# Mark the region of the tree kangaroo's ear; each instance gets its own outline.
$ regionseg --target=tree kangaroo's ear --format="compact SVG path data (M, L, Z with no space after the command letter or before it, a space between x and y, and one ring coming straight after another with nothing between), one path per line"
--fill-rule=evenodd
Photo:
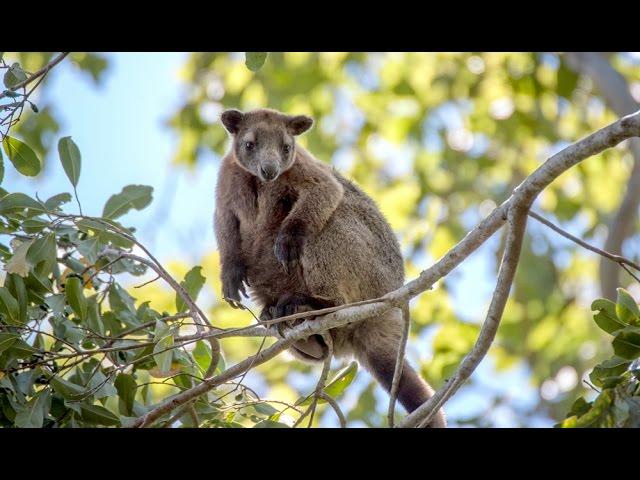
M293 135L299 135L305 132L310 129L313 124L313 119L307 116L303 115L298 115L289 117L287 124L288 131Z
M223 112L221 116L221 120L223 124L228 132L234 135L238 132L244 117L243 113L239 111L234 109L230 109Z

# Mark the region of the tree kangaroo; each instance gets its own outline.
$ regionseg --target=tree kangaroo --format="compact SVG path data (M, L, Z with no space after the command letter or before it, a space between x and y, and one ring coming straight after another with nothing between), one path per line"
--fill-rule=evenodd
M220 118L233 140L232 148L222 160L216 190L215 230L221 258L223 296L235 308L241 293L246 297L245 283L253 300L262 307L261 320L275 318L299 312L379 297L402 286L404 281L404 265L398 242L390 226L373 201L355 185L295 143L295 137L312 127L313 120L305 115L290 116L273 110L261 109L243 113L237 110L226 110ZM390 390L403 326L402 313L396 308L380 316L331 330L334 353L339 358L354 356L386 390ZM405 360L399 386L398 400L409 413L432 396L433 390ZM326 356L327 348L321 336L317 335L293 345L292 354L306 361L322 361ZM445 415L440 410L430 423L432 427L446 427Z

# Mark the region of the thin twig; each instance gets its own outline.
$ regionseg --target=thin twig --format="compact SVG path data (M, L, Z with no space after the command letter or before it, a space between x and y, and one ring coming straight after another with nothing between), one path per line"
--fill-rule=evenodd
M332 408L335 412L338 418L341 428L346 428L347 421L344 415L335 399L334 399L323 391L319 392L319 397L325 400Z
M622 256L611 253L596 247L569 233L552 223L533 211L529 211L528 215L550 228L564 237L572 241L586 249L596 253L620 265L627 265L640 272L640 265Z
M390 390L390 394L388 412L388 423L390 428L394 427L395 407L403 368L405 361L405 353L410 327L410 321L408 313L408 306L402 309L402 316L403 328L401 338L399 342L392 383Z

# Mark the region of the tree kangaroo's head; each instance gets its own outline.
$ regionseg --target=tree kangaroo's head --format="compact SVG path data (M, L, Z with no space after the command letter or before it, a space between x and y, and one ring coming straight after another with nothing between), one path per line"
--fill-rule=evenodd
M312 126L313 120L307 116L301 115L291 116L273 110L263 109L246 112L231 109L222 113L221 120L227 131L233 136L233 149L236 160L240 166L264 182L273 181L293 164L295 156L295 136L302 134Z

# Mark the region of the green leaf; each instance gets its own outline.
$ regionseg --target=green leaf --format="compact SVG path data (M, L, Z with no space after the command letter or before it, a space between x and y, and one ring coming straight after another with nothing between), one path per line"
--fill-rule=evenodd
M634 327L628 327L618 332L612 343L615 354L619 357L630 360L640 357L640 328Z
M328 382L323 390L326 394L334 398L342 394L346 388L353 380L357 372L358 367L357 362L354 361L336 373L330 382ZM310 405L313 400L313 394L301 397L296 402L295 406L303 406ZM325 399L319 398L318 400L318 404L326 403Z
M10 353L17 358L29 358L32 354L38 351L30 345L23 341L22 339L18 338L10 347L7 352Z
M124 187L121 193L111 196L105 205L102 216L108 218L116 218L126 213L133 208L140 210L149 205L152 200L152 196L153 188L149 186L137 185L129 185Z
M618 376L626 372L631 362L628 360L617 357L614 357L596 366L591 373L589 377L592 382L597 386L602 387L605 379Z
M53 377L50 382L50 384L54 391L59 394L64 398L70 400L78 400L82 398L86 393L85 389L81 386L68 381L63 379L59 377Z
M76 242L79 252L92 264L98 260L99 252L102 248L99 239L96 235L88 236L86 239L77 241Z
M606 299L597 299L592 303L591 308L592 311L599 311L594 316L595 323L604 331L613 335L618 331L628 326L628 325L620 321L616 313L616 304Z
M33 242L33 240L28 240L21 243L15 250L10 260L5 264L4 269L9 273L14 273L22 277L26 277L29 275L30 265L28 262L26 257L29 249Z
M58 143L58 149L61 162L64 170L72 185L76 187L79 180L81 169L81 157L80 152L77 146L70 137L63 137Z
M117 394L117 390L112 383L108 381L106 376L99 370L91 378L87 386L90 391L91 391L93 396L97 399L114 396Z
M618 288L617 291L618 292L616 306L616 312L619 319L626 324L637 324L640 320L640 309L632 296L623 288Z
M89 405L81 404L81 418L88 423L109 426L121 425L119 417L114 414L109 410L99 405Z
M264 420L257 423L252 427L255 428L290 428L290 426L286 424L280 422L276 422L271 420Z
M587 402L580 396L573 404L570 410L566 417L575 416L580 416L588 412L591 406L591 404Z
M49 198L49 199L45 201L45 206L49 211L53 211L58 210L61 205L69 202L73 199L70 194L65 192L66 193L61 193L53 196Z
M0 313L4 314L5 320L8 323L14 325L21 325L20 318L20 313L18 301L13 297L7 287L2 286L4 287L0 287Z
M23 221L21 227L24 232L28 234L33 234L41 232L45 228L49 225L49 222L43 219L39 218L31 218Z
M260 403L253 405L254 409L259 413L265 415L270 416L275 414L278 413L278 410L274 408L274 407L267 403Z
M98 237L101 242L105 244L111 244L117 247L128 249L133 247L134 242L120 232L110 231L105 231L98 233ZM140 266L136 268L146 270L146 265L139 264ZM124 261L119 265L123 265Z
M600 386L605 389L613 388L621 383L628 378L627 377L626 375L618 375L616 376L611 376L600 379Z
M268 52L245 52L245 64L250 71L255 72L260 70L264 64L268 55Z
M17 85L26 80L27 76L18 62L15 62L8 68L4 76L3 80L4 84L7 88L12 89Z
M172 347L174 343L174 339L173 335L168 333L169 329L167 325L157 319L156 324L156 331L154 339L156 343L153 349L154 359L161 373L165 373L170 370L173 356L173 351L168 349Z
M42 390L31 399L23 410L17 413L14 422L15 426L22 428L41 428L50 408L50 394L49 390Z
M352 362L346 367L339 371L331 381L327 385L324 389L325 393L334 398L338 397L354 379L358 369L358 365L356 361Z
M39 174L42 168L42 165L40 160L32 149L23 142L13 137L6 136L3 140L3 144L4 150L10 160L18 172L26 176L35 176Z
M16 274L9 274L6 278L5 285L10 291L13 297L17 299L19 306L19 320L22 325L27 322L28 295L23 278Z
M91 230L95 232L103 232L107 230L107 226L99 222L92 219L86 218L74 221L80 230L87 232Z
M212 360L211 355L211 349L208 343L201 341L196 342L196 346L192 352L193 357L198 365L202 370L202 371L206 372Z
M134 298L118 284L114 283L109 289L108 297L110 306L112 311L117 314L118 318L130 326L136 325L140 324L134 304Z
M607 414L610 407L613 402L612 391L608 390L603 390L593 403L589 411L579 417L575 423L574 427L591 427L598 426L599 424Z
M0 184L1 184L4 178L4 172L5 172L3 155L2 154L1 149L0 152Z
M33 210L33 211L46 212L46 208L44 205L25 194L17 192L15 193L10 193L0 198L0 213L21 211L27 208Z
M83 321L87 315L87 300L84 294L81 280L76 277L68 277L65 286L65 294L68 302L77 316Z
M132 415L133 406L137 387L137 383L134 378L133 375L120 373L117 376L114 384L117 390L119 396L122 401L125 408L125 415Z
M66 302L64 294L54 294L46 297L45 302L50 309L51 309L54 314L59 315L63 315Z
M97 295L93 295L87 299L88 306L87 311L87 318L86 322L88 328L100 334L104 334L105 332L104 324L100 315L100 311L99 306L97 300Z
M26 255L27 262L34 267L38 266L40 262L45 262L45 265L42 270L38 269L40 273L47 274L51 272L57 261L57 247L55 237L56 236L52 233L37 239L31 244Z
M195 302L200 291L207 279L201 275L202 267L200 266L195 266L185 276L184 280L181 282L181 286L186 290L192 300ZM176 308L178 313L185 312L188 308L188 307L180 295L176 292Z
M0 332L0 354L6 350L8 350L19 338L17 334L11 333Z

